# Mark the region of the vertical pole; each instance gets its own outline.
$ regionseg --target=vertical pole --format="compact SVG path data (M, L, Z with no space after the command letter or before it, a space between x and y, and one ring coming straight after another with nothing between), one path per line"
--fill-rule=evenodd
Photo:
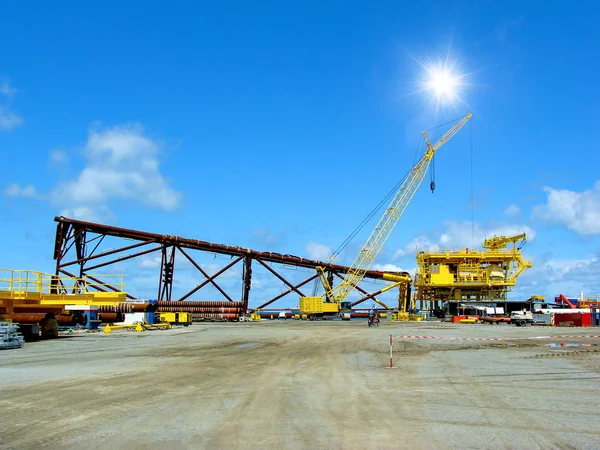
M164 245L162 246L161 271L161 277L159 281L159 288L158 301L172 301L173 274L175 257L175 246L168 247Z
M393 368L393 336L394 335L390 334L389 339L389 368Z
M242 310L243 314L246 314L248 309L250 291L251 287L252 271L252 259L249 255L244 258L243 275L243 280L242 303Z
M157 300L162 301L167 300L162 297L163 291L163 281L165 268L166 258L166 245L163 244L161 248L161 259L159 279L158 286Z

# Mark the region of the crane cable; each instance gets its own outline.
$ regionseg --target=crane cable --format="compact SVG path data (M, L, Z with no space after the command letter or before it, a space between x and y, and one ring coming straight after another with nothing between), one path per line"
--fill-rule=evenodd
M411 167L402 178L379 202L367 215L362 221L338 247L327 260L327 262L332 262L347 246L354 238L366 225L390 198L395 194L411 172L412 168ZM416 162L419 157L425 142L423 138L421 138L415 151L414 162ZM313 286L313 296L316 296L318 290L321 284L319 280L315 279Z
M408 172L386 195L375 207L363 220L357 227L342 243L333 253L330 257L328 261L333 261L344 249L350 242L366 225L370 220L381 208L397 191L400 186L404 181L408 175Z
M364 227L369 221L381 208L397 191L400 186L405 180L413 168L411 167L402 178L386 195L365 218L357 227L340 245L329 258L328 262L333 261L349 243ZM458 118L426 130L427 132L455 123L463 117ZM425 141L421 138L415 152L414 163L420 155L421 148ZM435 169L434 160L432 160L431 176L433 182L435 178ZM473 191L472 182L473 177L472 158L471 154L471 196ZM472 154L472 141L471 143L471 152Z
M473 164L473 140L472 125L472 121L469 121L470 137L470 186L471 220L472 238L471 247L474 248L474 186L473 175L474 171Z
M366 225L375 214L381 209L383 205L387 203L392 196L397 192L399 188L404 182L412 170L412 166L397 184L389 191L363 220L357 227L340 245L333 253L330 257L328 261L329 262L333 261L350 242ZM415 154L415 160L418 158L424 139L420 139Z
M415 156L412 167L406 173L402 178L385 196L346 239L338 247L327 260L327 262L332 262L346 247L352 240L366 225L381 208L397 191L401 185L409 175L420 153L421 148L425 141L422 137L415 152ZM462 118L461 117L444 123L426 130L425 131L429 132L438 128L443 127L456 122ZM435 175L434 161L432 161L432 167L430 187L433 193L435 187L434 179ZM319 280L315 279L313 286L313 296L315 296L321 284ZM471 181L472 179L472 166L471 168ZM471 188L471 196L472 194L472 186Z

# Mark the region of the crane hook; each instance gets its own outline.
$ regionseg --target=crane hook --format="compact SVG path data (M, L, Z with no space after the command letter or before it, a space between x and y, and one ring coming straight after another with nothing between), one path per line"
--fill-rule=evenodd
M432 180L430 183L430 188L432 193L434 193L435 187L435 182Z

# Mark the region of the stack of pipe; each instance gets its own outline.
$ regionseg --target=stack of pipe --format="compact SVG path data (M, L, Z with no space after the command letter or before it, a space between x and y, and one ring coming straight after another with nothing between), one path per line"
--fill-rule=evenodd
M122 302L114 305L102 305L98 307L98 313L123 313L142 312L146 312L148 305L147 303Z
M104 323L109 323L122 322L126 319L124 313L120 312L99 312L98 315L98 319L102 321Z
M105 323L123 322L125 319L125 314L136 312L146 312L148 308L148 303L121 302L113 305L100 305L98 308L98 319Z
M219 319L233 321L238 321L242 306L242 302L214 301L159 301L158 304L157 312L188 312L192 314L193 320L210 319Z
M368 318L369 315L368 312L354 312L349 316L352 318Z

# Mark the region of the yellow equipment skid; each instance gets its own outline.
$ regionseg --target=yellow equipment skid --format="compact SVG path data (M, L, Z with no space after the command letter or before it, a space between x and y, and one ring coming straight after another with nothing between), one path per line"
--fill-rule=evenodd
M168 323L172 325L180 325L189 326L192 322L192 314L185 312L160 312L160 322L164 323Z

